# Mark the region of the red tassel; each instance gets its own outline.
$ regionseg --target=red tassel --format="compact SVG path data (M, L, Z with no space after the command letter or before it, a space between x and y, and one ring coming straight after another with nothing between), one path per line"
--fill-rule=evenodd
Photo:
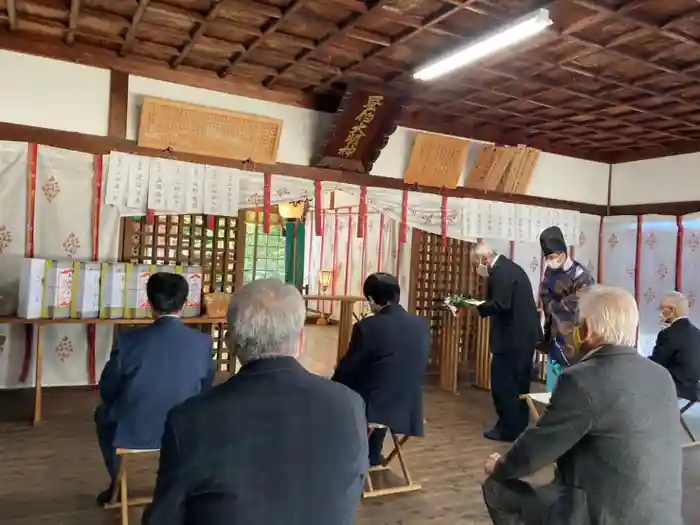
M149 208L147 211L146 219L147 225L153 225L155 222L155 214L154 210Z
M364 238L366 234L367 214L367 187L362 185L361 190L359 208L359 213L357 229L357 238Z
M443 195L442 200L442 205L441 209L442 215L441 214L442 224L442 233L443 247L446 248L448 247L448 223L447 219L448 205L448 199L447 195Z
M207 227L208 229L213 230L215 229L215 216L210 215L208 216L207 217Z
M270 232L270 219L271 197L271 173L264 173L264 184L263 207L263 229L264 233L269 234Z
M96 329L95 325L90 324L92 325L88 325L88 344L90 351L88 356L89 360L88 367L89 365L89 377L90 385L95 389L97 384L96 371Z
M408 191L404 189L402 197L402 209L400 230L399 245L405 244L407 240L407 228L408 206Z
M321 181L315 181L315 196L314 200L315 212L315 232L316 236L323 236L323 227L324 229L322 209L323 207L322 196L322 185Z

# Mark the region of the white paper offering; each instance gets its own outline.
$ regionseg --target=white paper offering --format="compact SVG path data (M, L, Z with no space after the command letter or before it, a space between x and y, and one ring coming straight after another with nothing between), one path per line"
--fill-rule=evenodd
M127 196L127 207L133 209L145 212L146 208L150 174L149 170L150 158L138 156L131 156L130 161Z
M169 214L180 214L185 213L185 202L184 185L185 171L181 162L172 162L168 167L167 175L166 194L166 208Z
M157 213L163 213L167 211L166 204L165 182L164 180L163 165L161 159L153 159L149 166L150 173L148 191L148 208Z
M110 155L105 192L105 204L119 208L121 208L126 198L129 174L129 166L130 162L129 157L122 153L116 152L112 152Z
M204 212L205 165L183 164L184 168L184 190L185 196L184 213L191 214L203 214Z

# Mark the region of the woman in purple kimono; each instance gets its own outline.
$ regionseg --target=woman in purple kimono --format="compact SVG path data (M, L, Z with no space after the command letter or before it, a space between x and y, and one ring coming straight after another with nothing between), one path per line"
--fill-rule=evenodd
M540 298L545 318L544 325L544 351L548 353L547 374L547 389L551 393L562 370L577 361L577 350L573 340L574 330L577 318L579 298L587 286L594 284L594 280L587 269L581 264L568 256L568 249L562 232L558 226L552 226L541 232L540 241L546 267L540 289Z

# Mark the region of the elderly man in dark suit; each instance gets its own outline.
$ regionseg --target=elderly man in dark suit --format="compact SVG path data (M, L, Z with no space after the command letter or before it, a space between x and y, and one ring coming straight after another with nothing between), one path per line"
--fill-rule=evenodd
M699 396L700 368L700 331L688 318L690 307L687 299L681 292L673 291L665 295L660 302L660 313L662 320L666 327L659 333L650 359L668 370L675 384L678 397L692 401L698 401Z
M422 390L430 349L430 328L426 319L410 314L399 304L400 286L395 276L384 273L376 273L369 276L364 283L363 292L375 315L366 318L355 324L348 352L340 362L332 379L346 385L362 395L367 407L367 418L369 422L385 425L397 433L409 436L423 436L423 417ZM374 429L369 439L370 466L383 464L382 451L387 429Z
M227 345L243 365L239 373L206 394L189 400L172 410L166 422L154 500L143 516L144 525L353 525L367 470L367 425L362 398L348 388L307 372L296 360L303 347L303 330L306 314L303 298L295 288L275 280L255 280L234 293L229 307Z
M489 475L483 487L485 501L494 525L590 525L594 524L681 525L682 462L677 403L673 381L663 368L639 355L634 346L639 315L635 299L624 289L594 285L580 300L576 341L583 355L580 361L563 371L546 410L535 426L527 428L504 457L494 454L486 461L485 470ZM556 461L557 468L554 481L542 487L535 487L521 480Z
M480 317L490 317L492 358L491 369L491 385L493 401L498 418L497 424L483 435L488 439L511 442L515 440L528 425L529 418L527 406L520 396L530 392L530 388L535 348L542 338L542 328L530 280L522 268L506 257L493 251L486 243L482 242L476 246L475 254L481 260L476 272L487 279L487 300L477 307Z
M189 328L179 319L190 289L184 276L172 273L154 273L147 282L147 296L154 319L153 324L118 336L115 346L102 373L99 385L101 403L95 411L95 418L98 440L108 472L112 481L111 487L98 495L98 503L103 505L109 500L119 467L116 448L159 449L167 414L173 406L211 387L214 375L211 336Z

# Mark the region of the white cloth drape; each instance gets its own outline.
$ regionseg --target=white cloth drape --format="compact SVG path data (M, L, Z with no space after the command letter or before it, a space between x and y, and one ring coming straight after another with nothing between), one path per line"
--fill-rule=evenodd
M682 245L680 271L680 291L686 295L690 304L690 319L696 326L700 326L700 216L700 212L683 216L681 224L683 229L682 236Z
M635 295L637 236L637 216L614 216L604 218L603 227L603 257L601 282L607 285L623 287Z
M20 266L26 250L28 165L28 144L0 141L0 315L12 315L16 312ZM19 383L24 358L25 330L22 325L0 325L0 388L15 388L28 385ZM31 363L31 384L33 384L33 375L34 363Z
M640 316L638 346L639 352L643 355L651 355L658 332L662 328L659 311L659 302L662 296L675 288L676 257L677 253L678 229L676 216L647 215L642 217L641 224L639 272L639 279L638 301Z
M517 264L521 266L528 276L532 287L533 294L535 298L539 298L539 291L542 278L542 255L539 243L529 242L515 242L513 249L513 259Z
M581 214L580 221L580 227L578 239L573 244L573 258L583 265L584 265L596 281L600 281L598 263L600 243L601 221L602 217L586 214Z

